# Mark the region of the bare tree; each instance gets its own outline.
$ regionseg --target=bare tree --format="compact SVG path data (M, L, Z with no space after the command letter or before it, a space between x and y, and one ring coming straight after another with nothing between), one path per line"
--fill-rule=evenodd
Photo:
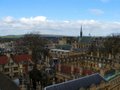
M49 40L47 40L43 38L42 38L40 34L36 34L33 33L29 34L24 35L24 37L22 38L24 42L24 45L28 47L32 52L32 59L35 64L40 60L41 60L41 57L44 56L44 51L45 53L44 48L48 41Z
M107 37L106 41L104 43L105 51L106 53L110 53L115 57L116 54L120 53L120 35L116 34L118 35L114 34L111 36Z

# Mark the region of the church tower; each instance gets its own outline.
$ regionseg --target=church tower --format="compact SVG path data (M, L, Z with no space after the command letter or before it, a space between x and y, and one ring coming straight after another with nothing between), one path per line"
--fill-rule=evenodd
M81 24L80 34L80 38L82 38L83 34L82 30L82 26Z
M78 41L79 42L81 42L82 36L83 38L82 26L82 24L80 30L80 35Z

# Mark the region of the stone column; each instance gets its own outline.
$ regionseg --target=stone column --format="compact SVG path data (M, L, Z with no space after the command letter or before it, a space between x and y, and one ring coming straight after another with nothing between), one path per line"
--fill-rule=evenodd
M58 64L58 72L61 72L61 64Z
M98 50L97 53L97 57L101 56L100 55Z
M109 57L107 58L111 59L112 57L112 56L109 52Z
M83 70L80 66L80 77L82 74Z
M104 76L104 72L105 73L103 69L100 69L100 75L103 76Z
M93 52L91 52L91 56L93 56Z
M73 76L74 67L75 66L71 65L71 73Z

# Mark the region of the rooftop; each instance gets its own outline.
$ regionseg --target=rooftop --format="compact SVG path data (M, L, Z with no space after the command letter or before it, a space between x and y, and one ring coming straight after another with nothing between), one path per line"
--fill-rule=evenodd
M106 80L101 76L97 73L95 74L89 75L84 77L72 80L58 84L53 85L45 87L44 90L79 90L81 88L88 88L92 85L95 84L93 85L98 85L99 84L103 81L106 82Z
M119 72L117 73L116 73L110 76L105 78L108 82L109 81L116 77L120 75L120 72Z
M30 61L32 58L32 56L27 54L22 54L18 55L13 55L12 57L15 62L18 63L25 61Z
M8 61L9 61L7 56L3 55L4 56L0 56L0 65L3 65L8 63Z
M70 50L66 50L58 49L51 49L51 51L55 51L62 52L70 52Z

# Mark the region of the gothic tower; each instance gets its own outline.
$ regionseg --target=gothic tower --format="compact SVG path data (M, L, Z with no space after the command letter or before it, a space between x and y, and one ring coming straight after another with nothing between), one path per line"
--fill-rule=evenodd
M80 33L80 37L81 39L83 35L81 34L83 34L82 30L82 26L81 25Z
M81 42L82 36L83 38L82 26L81 24L80 33L80 34L78 42Z

